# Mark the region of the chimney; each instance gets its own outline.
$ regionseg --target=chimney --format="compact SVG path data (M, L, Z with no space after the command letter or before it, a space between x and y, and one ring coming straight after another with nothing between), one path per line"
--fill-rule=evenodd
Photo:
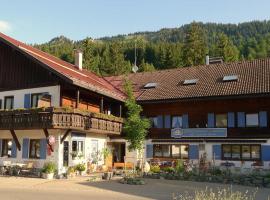
M206 55L206 60L205 61L206 65L209 65L209 55Z
M76 67L80 70L82 70L83 55L83 52L81 50L75 49L75 63Z

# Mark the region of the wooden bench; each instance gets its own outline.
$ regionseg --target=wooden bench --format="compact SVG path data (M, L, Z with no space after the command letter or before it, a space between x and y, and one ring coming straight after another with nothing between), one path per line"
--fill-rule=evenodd
M134 169L134 163L128 162L126 163L114 163L113 168L116 169Z

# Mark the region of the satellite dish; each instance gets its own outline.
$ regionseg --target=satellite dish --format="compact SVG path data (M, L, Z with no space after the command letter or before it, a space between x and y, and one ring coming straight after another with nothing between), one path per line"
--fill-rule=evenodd
M138 70L138 68L135 64L132 68L132 70L135 74Z

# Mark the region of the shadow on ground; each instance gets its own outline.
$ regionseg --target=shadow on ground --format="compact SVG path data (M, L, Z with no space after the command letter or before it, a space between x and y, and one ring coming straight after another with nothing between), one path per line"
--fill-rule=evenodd
M244 192L249 191L249 194L256 192L256 199L261 200L268 200L268 196L270 196L270 190L262 188L263 189L257 189L253 187L246 187L235 185L232 186L229 185L210 183L193 182L187 181L179 181L165 180L145 179L146 185L132 185L122 184L115 180L111 181L91 182L79 182L79 184L86 186L95 187L101 189L108 190L121 193L138 196L151 199L164 200L172 199L173 195L186 194L184 193L194 194L195 190L205 190L206 188L216 190L219 188L223 188L230 189L230 186L235 191L240 191Z

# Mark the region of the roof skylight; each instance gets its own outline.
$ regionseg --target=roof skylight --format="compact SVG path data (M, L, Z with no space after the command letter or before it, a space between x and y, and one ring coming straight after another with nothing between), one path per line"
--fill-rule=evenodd
M186 85L192 85L197 83L198 81L198 79L188 79L184 80L183 84Z
M227 75L223 77L223 82L237 81L238 80L238 76L236 75Z
M147 83L144 87L146 89L152 88L156 88L157 84L158 83L152 82Z

